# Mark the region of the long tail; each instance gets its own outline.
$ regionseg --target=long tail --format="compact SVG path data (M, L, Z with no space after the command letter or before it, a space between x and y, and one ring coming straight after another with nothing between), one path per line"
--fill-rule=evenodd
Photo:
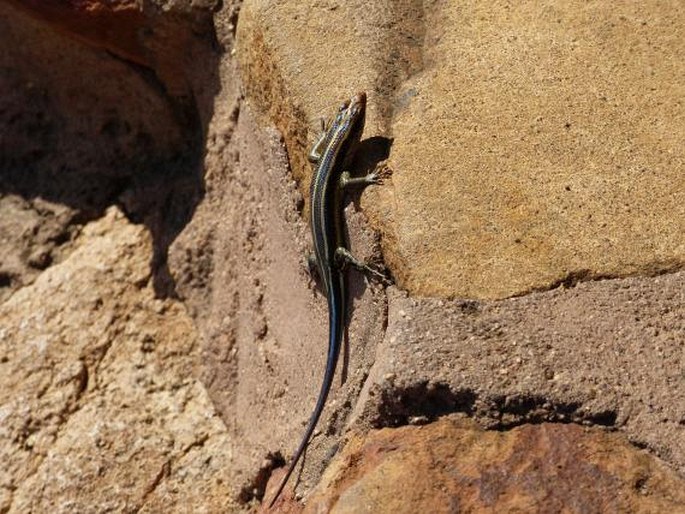
M321 415L331 388L340 351L342 336L342 327L338 318L341 314L329 306L330 317L329 342L329 347L326 366L323 380L318 399L300 444L293 457L286 473L279 486L275 495L269 504L270 509L279 497L304 451L313 433Z

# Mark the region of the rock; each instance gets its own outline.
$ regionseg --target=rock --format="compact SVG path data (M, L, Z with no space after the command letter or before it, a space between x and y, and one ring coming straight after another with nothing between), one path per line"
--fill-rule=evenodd
M20 226L32 223L31 219L42 219L46 226L16 247L23 255L7 255L0 265L0 287L12 289L21 284L30 283L37 269L44 268L53 260L59 261L70 237L85 222L100 217L108 205L119 204L131 219L144 223L154 235L153 278L158 294L171 294L166 263L167 247L186 222L202 194L201 173L202 135L216 88L217 73L208 73L203 64L216 58L209 6L184 9L180 2L165 11L158 5L127 2L0 2L0 45L11 50L0 55L0 197L18 198L26 204L25 212L10 214L2 224L11 224L14 237L19 237ZM136 33L145 60L136 59L114 44L132 43L121 34ZM202 73L195 73L195 66L203 66ZM40 241L49 235L54 241Z
M304 513L346 513L475 512L685 512L685 482L656 459L630 445L618 434L582 428L576 425L544 424L518 427L506 432L485 432L464 421L444 419L425 426L382 430L370 433L366 438L354 436L331 466L307 503Z
M500 429L531 422L572 422L621 429L634 442L649 449L685 474L685 427L682 422L685 396L683 337L685 329L685 273L681 272L655 278L636 278L583 283L570 290L559 289L496 302L470 302L412 298L394 289L390 290L387 329L384 339L376 348L376 360L349 423L379 427L404 425L417 416L432 419L450 412L466 413L484 426Z
M191 91L186 70L193 65L192 59L197 56L198 46L206 43L202 38L211 39L213 32L211 25L211 11L217 8L218 0L184 1L173 2L153 1L145 5L135 0L104 1L100 0L36 1L4 0L9 4L49 24L59 31L97 48L105 50L124 60L153 71L165 86L171 96L188 95ZM165 11L167 15L159 15L159 11Z
M205 162L216 172L207 178L207 194L188 225L170 247L169 265L178 293L195 317L203 343L203 380L215 405L224 417L233 436L234 494L249 499L263 495L264 475L298 445L305 424L313 410L325 366L328 316L325 298L306 271L307 228L298 211L299 196L287 172L286 154L274 131L261 130L251 108L243 104L229 142L221 141L209 151ZM351 409L350 399L357 397L373 361L375 344L382 339L385 301L384 290L358 274L350 276L351 317L349 323L346 380L336 379L320 427L320 433L309 449L303 481L312 486L320 474L327 455L334 451ZM375 239L352 205L348 210L354 249L359 254L373 255ZM228 119L229 101L217 108L217 119ZM221 127L215 124L209 134Z
M399 287L386 288L352 272L348 336L338 378L293 487L300 501L278 503L281 510L362 508L358 498L379 498L379 511L401 498L396 489L373 489L376 470L405 476L402 493L428 510L454 506L516 506L569 504L598 509L681 510L684 430L682 220L682 117L679 111L683 8L674 5L616 6L553 3L549 7L434 3L192 0L25 2L5 0L0 9L0 90L0 355L0 512L188 511L228 512L255 509L298 443L320 385L326 350L327 300L303 269L311 244L307 226L308 148L322 116L330 116L342 100L360 89L370 93L365 139L352 166L359 173L387 159L394 173L384 184L351 197L345 211L352 252L367 261L385 260ZM462 449L492 464L459 469ZM497 433L440 420L458 413ZM424 495L422 476L447 485ZM345 454L320 484L323 471L343 447ZM449 469L458 469L462 482L450 481ZM405 436L419 451L401 450ZM361 473L361 462L381 463ZM425 460L433 446L439 459Z
M215 511L231 504L226 494L230 455L226 450L226 430L201 384L193 376L199 349L192 322L177 301L155 299L149 280L150 239L143 228L131 224L114 208L101 220L86 226L69 258L47 270L0 305L0 420L0 512L52 512L150 511L184 509L188 504ZM154 350L145 349L148 341L155 341Z
M60 260L69 253L73 237L77 234L80 228L75 219L76 214L74 210L59 204L38 199L26 200L15 194L0 195L0 302L4 301L16 290L31 283L43 269Z
M681 267L685 258L682 242L685 196L680 173L685 159L681 142L685 136L685 120L679 106L685 69L685 8L679 4L600 6L576 2L552 5L541 12L537 3L483 7L479 2L434 4L416 12L392 2L349 2L326 11L316 2L245 1L238 33L238 53L249 96L283 132L295 174L307 187L303 121L328 114L323 108L359 89L369 90L370 108L367 136L385 136L393 140L389 163L394 178L384 187L365 194L364 208L383 235L383 252L401 286L417 295L490 299L507 297L591 278L657 274Z

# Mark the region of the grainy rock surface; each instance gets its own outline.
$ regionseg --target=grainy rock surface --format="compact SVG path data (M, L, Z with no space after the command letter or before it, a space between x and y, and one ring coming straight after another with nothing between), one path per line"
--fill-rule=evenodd
M304 270L311 243L307 228L309 166L305 157L319 121L354 91L366 90L370 99L366 131L353 169L360 173L387 159L395 174L383 185L353 196L345 208L351 249L364 260L385 261L398 286L387 288L350 272L351 310L345 355L321 424L278 510L382 510L401 504L412 511L449 510L456 505L475 512L514 511L683 511L685 418L683 244L683 55L683 8L677 3L602 5L573 2L490 4L437 2L201 1L42 2L0 1L0 107L0 458L0 512L223 512L255 509L273 490L311 412L323 373L327 316L325 299ZM463 467L462 454L489 464ZM453 423L455 412L479 425Z
M682 428L685 421L685 273L681 272L654 278L637 278L582 283L570 290L561 289L498 302L451 301L411 298L395 290L390 291L387 333L382 343L377 346L375 364L358 404L368 410L362 418L375 426L399 426L416 419L425 421L455 410L469 414L485 426L501 429L531 422L560 421L619 428L637 445L649 448L685 475L685 439Z
M397 141L390 164L396 171L392 191L394 205L404 206L384 219L383 228L393 234L387 253L404 287L418 294L502 299L572 279L650 274L681 268L685 261L685 182L681 174L685 163L685 105L685 84L679 77L685 75L685 4L629 1L620 5L577 1L555 3L542 7L536 2L472 2L437 4L425 14L424 68L398 89L391 133Z
M176 278L176 286L197 320L199 329L206 339L204 382L233 434L234 464L239 473L235 493L248 498L264 487L263 479L257 480L255 470L271 468L297 441L310 414L323 375L328 316L325 299L306 272L307 231L297 209L302 199L288 173L284 151L274 131L260 131L248 106L243 106L237 116L234 137L228 141L219 138L210 148L205 161L215 171L206 177L207 195L187 227L171 247L170 267ZM308 451L306 482L312 486L336 446L353 404L349 399L358 397L373 361L374 347L383 337L386 303L384 289L353 274L350 279L352 317L349 325L346 382L342 387L337 379L329 401L332 407L321 421L320 432ZM347 210L353 248L362 256L372 255L375 240L363 222L363 217L351 207ZM216 112L219 120L231 115L229 103L224 112ZM211 125L210 134L221 125Z
M467 423L446 419L426 426L379 431L364 439L352 438L326 474L304 510L305 513L397 513L430 512L438 513L471 512L493 513L508 512L568 512L641 513L685 511L685 490L681 489L682 480L671 470L628 445L620 436L573 425L529 425L504 432L484 432Z
M45 269L60 260L64 255L68 255L73 236L79 232L79 226L75 211L63 205L46 201L39 198L28 200L17 194L8 194L0 196L0 272L0 301L9 297L11 293L30 283Z
M21 288L0 306L0 421L0 511L12 513L39 512L171 512L185 512L190 504L215 512L231 506L227 493L230 471L226 429L194 371L198 364L199 345L192 321L177 301L155 299L150 283L151 240L142 226L133 226L113 207L102 219L86 226L69 258L43 272L32 285Z
M625 2L620 5L556 1L542 8L536 3L420 2L346 2L342 5L315 2L254 0L245 4L239 30L239 50L248 93L283 131L289 151L302 147L302 130L293 119L303 109L306 118L320 116L323 107L359 88L373 91L367 134L394 139L389 163L394 172L392 184L364 204L374 224L383 231L385 257L402 286L415 294L498 299L581 278L653 274L682 267L685 257L685 184L681 172L685 164L685 109L681 101L685 94L685 7L680 3ZM305 167L301 149L292 161L296 177Z

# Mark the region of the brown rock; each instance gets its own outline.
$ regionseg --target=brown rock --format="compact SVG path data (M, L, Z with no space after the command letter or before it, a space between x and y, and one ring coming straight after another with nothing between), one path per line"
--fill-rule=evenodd
M463 512L549 512L685 512L685 482L656 459L630 445L620 435L568 425L547 424L519 427L507 432L484 432L467 423L445 419L427 426L379 430L364 438L354 437L329 469L307 504L304 512L358 513Z
M140 35L146 27L145 18L141 5L135 0L122 0L114 2L105 2L98 0L75 1L75 0L64 1L8 0L10 4L46 21L70 35L82 38L88 42L108 49L138 64L151 66L151 56L147 53Z
M87 44L106 50L123 59L152 70L167 88L167 92L173 96L190 94L190 85L186 71L193 66L191 59L196 56L198 43L203 44L202 38L211 38L212 33L210 12L217 7L218 0L187 1L175 2L170 6L161 1L155 1L144 3L137 0L106 1L102 0L3 0L7 3L47 23L56 29ZM164 16L158 15L159 10L166 10L168 14Z
M360 6L351 1L327 11L315 2L270 2L246 1L239 29L239 56L249 95L283 131L296 178L307 177L302 122L321 115L322 105L331 105L358 88L371 89L368 137L381 134L394 138L389 164L394 171L391 185L365 195L369 201L363 204L383 233L385 255L401 285L414 294L497 299L588 278L658 273L680 267L685 257L683 244L685 191L681 174L685 159L681 142L685 137L685 120L679 102L685 93L682 77L685 73L685 9L679 4L588 5L582 2L558 3L541 12L537 4L467 4L438 3L412 14L391 2Z
M306 271L306 255L310 248L307 228L298 211L302 199L287 172L287 163L282 144L274 131L260 129L249 105L242 105L229 142L219 136L224 127L219 124L211 126L210 137L218 142L210 148L205 162L214 171L207 179L207 193L191 221L171 246L169 264L179 293L195 317L203 340L204 369L203 378L213 401L228 424L232 437L232 465L236 475L232 492L246 500L262 495L265 478L276 461L290 456L298 444L315 403L325 365L328 319L326 299ZM359 274L350 273L351 308L346 356L340 359L339 375L336 379L316 436L309 448L303 480L310 487L316 482L329 455L335 448L373 361L375 344L382 339L386 305L383 289ZM353 250L366 259L379 249L360 213L351 205L347 210ZM217 120L229 120L234 104L224 100L217 109Z
M446 3L351 2L345 3L245 1L238 29L241 84L231 59L237 8L231 1L212 17L216 2L0 2L0 56L0 273L9 269L11 295L0 311L0 512L245 510L258 501L273 467L295 448L320 386L326 340L326 301L303 271L304 256L310 249L303 204L310 170L304 158L312 124L356 89L371 92L366 136L393 136L391 182L353 199L346 209L353 252L365 259L378 258L378 243L364 216L383 230L386 256L401 283L420 293L501 297L562 283L569 287L502 301L451 301L421 298L381 287L353 274L348 352L320 426L310 446L296 490L307 494L316 484L347 430L429 422L444 414L462 411L484 425L504 430L530 422L559 421L610 426L681 472L685 462L683 396L683 274L580 283L599 276L660 273L680 264L683 210L679 146L683 126L678 105L681 70L680 6L651 5L641 24L628 6L555 5L541 13L530 5L450 8ZM459 456L453 440L495 460L485 477L462 469L464 502L540 502L537 493L578 472L580 488L549 492L552 507L586 492L588 509L606 506L604 496L585 489L592 477L615 473L616 483L598 482L609 499L626 483L649 484L648 507L677 509L682 483L658 478L653 460L613 439L625 464L590 463L584 428L519 427L510 434L463 429L469 436L426 432L415 444ZM369 137L358 170L383 158L389 140ZM354 505L355 467L343 473L338 506ZM400 452L390 471L413 479L418 458ZM548 451L545 458L524 460L532 447ZM615 505L641 508L629 493ZM107 206L120 204L137 227ZM435 464L436 473L445 477L450 467Z
M15 194L0 195L0 303L21 287L31 283L41 271L54 262L59 262L64 255L68 255L72 239L79 229L79 223L74 223L75 211L65 206L39 199L26 200Z
M149 281L150 239L142 227L132 226L114 208L100 221L88 225L69 258L43 272L32 285L23 287L0 306L0 420L0 511L12 513L34 512L171 511L191 505L211 511L220 511L231 503L226 493L229 470L225 427L215 412L204 389L193 376L199 350L192 323L178 302L155 299Z
M185 128L170 100L159 93L159 84L153 85L122 60L103 58L103 53L58 32L0 1L0 44L11 51L0 53L0 128L2 136L0 140L0 194L19 194L31 206L35 198L62 205L62 210L83 222L97 216L122 193L122 185L130 182L141 188L156 175L149 163L166 163L171 170L171 156L181 158L191 145L186 140Z
M12 228L12 239L24 237L21 226L38 219L47 225L12 247L0 264L0 288L9 289L30 282L36 271L62 259L64 241L84 223L98 217L114 202L122 206L128 216L147 225L154 237L153 277L158 294L171 293L166 264L167 247L187 220L202 194L201 163L203 136L217 85L215 35L208 5L193 1L194 8L179 1L164 9L156 2L84 2L0 2L0 46L11 51L0 52L0 197L21 198L27 208L17 213L3 210L3 233ZM116 38L127 31L124 13L136 11L144 24L134 28L151 62L146 67L112 47L114 39L123 45L129 40ZM120 33L97 25L104 19L112 26L122 25ZM221 39L232 44L232 31ZM82 28L90 28L85 35L77 31ZM233 91L228 82L223 89Z
M685 331L685 272L651 278L636 278L583 283L570 290L561 289L495 302L471 302L413 298L392 288L389 292L388 327L383 341L376 347L376 360L351 419L377 427L403 425L422 418L432 419L444 413L463 412L475 418L481 425L502 429L528 422L558 421L600 425L623 430L631 440L649 449L680 471L685 473L685 357L683 335Z

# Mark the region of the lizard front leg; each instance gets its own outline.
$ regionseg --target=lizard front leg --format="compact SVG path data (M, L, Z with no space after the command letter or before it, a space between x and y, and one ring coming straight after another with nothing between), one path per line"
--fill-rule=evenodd
M331 122L323 118L320 118L320 132L309 153L307 157L310 163L317 164L320 160L325 141L328 134L330 128Z

